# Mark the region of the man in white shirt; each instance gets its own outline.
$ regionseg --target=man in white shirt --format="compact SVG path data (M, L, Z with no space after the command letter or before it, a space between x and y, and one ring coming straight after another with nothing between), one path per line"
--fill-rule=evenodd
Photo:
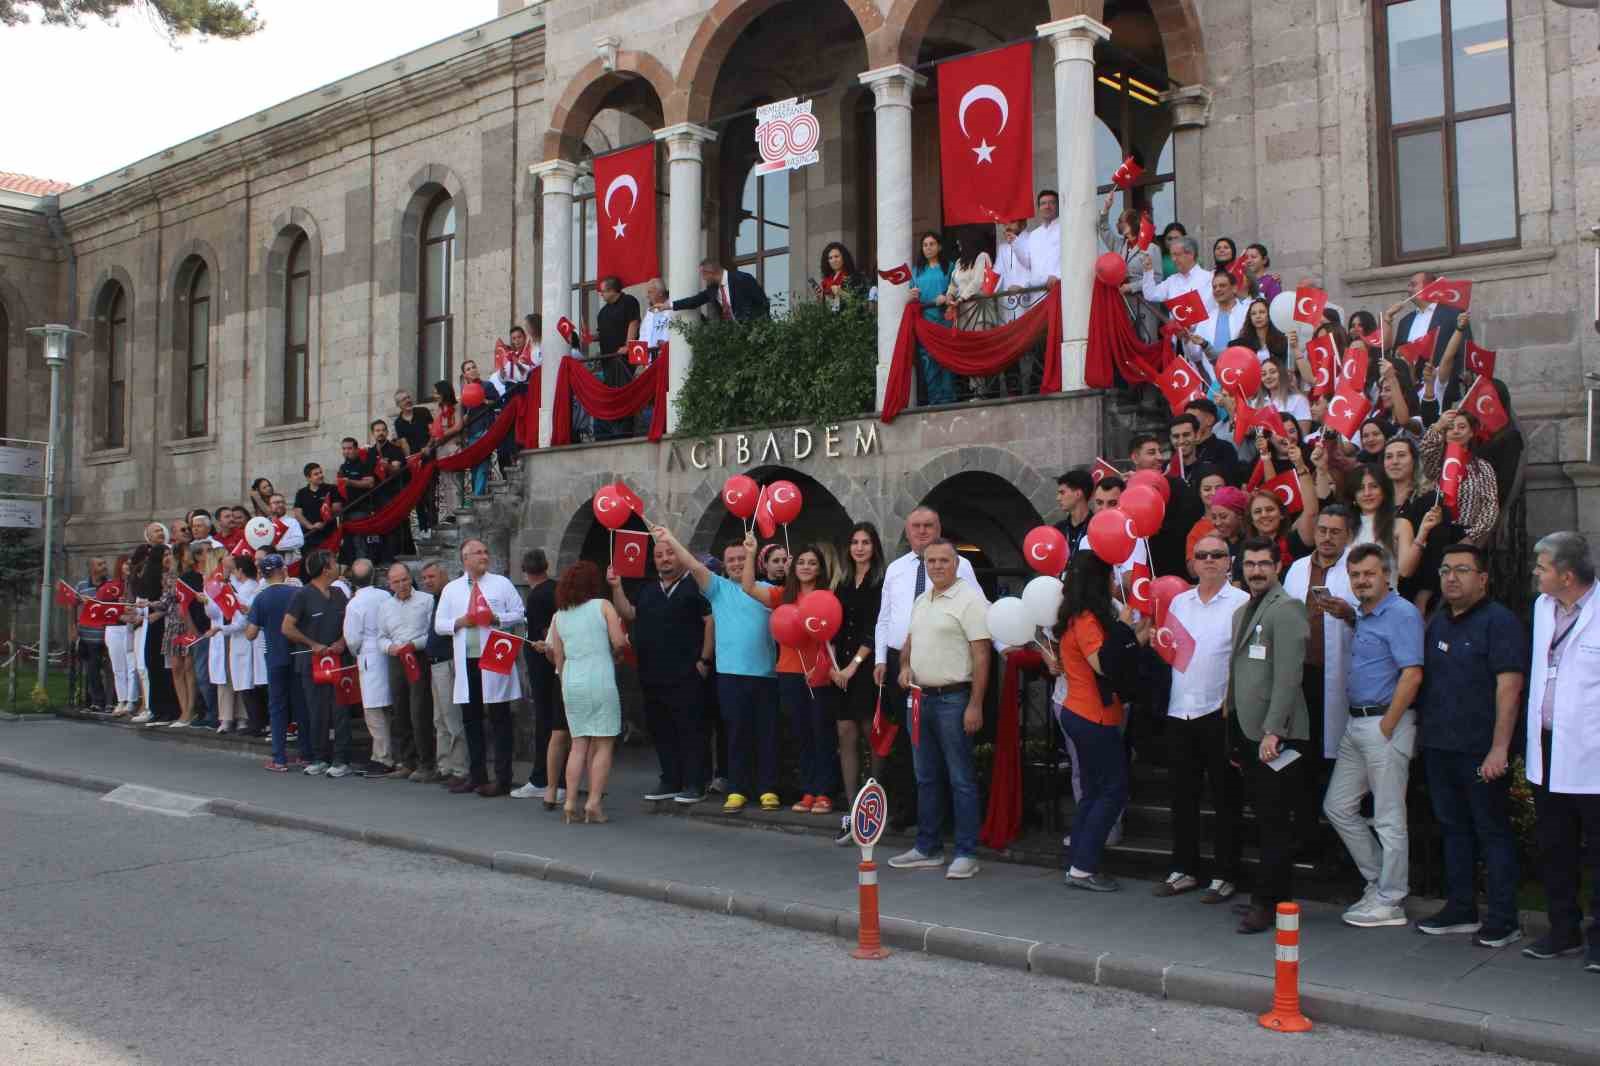
M928 589L927 571L920 557L927 546L942 536L942 525L937 511L922 505L911 512L905 523L905 536L911 550L888 565L885 573L874 642L874 680L881 688L881 704L886 720L901 721L902 727L886 766L886 786L893 810L890 822L902 828L915 822L916 797L909 766L909 723L905 722L906 694L897 683L901 672L900 650L908 633L913 603ZM970 563L963 557L958 557L956 576L983 596Z
M381 607L379 614L380 644L387 661L394 719L394 753L400 769L415 783L439 779L434 770L436 755L430 672L425 652L434 602L430 594L415 589L410 570L405 564L396 562L388 570L390 597ZM408 647L418 661L418 679L412 682L406 674L402 657ZM405 742L401 739L408 729L410 734Z
M513 669L507 674L483 673L480 663L492 628L504 629L525 619L525 606L514 585L506 577L488 572L489 558L485 543L471 538L460 547L464 574L447 584L440 595L435 621L436 633L453 638L454 687L453 700L461 709L462 724L468 744L469 773L462 783L450 787L453 794L475 791L486 799L508 795L512 787L512 754L513 732L509 702L521 696L517 672ZM484 722L487 717L493 730L497 784L489 784L487 775ZM474 620L469 613L478 599L485 616Z
M273 551L284 556L286 563L292 563L299 559L304 543L304 532L299 522L289 512L286 498L281 493L274 493L269 499L270 516L274 524L275 538L273 544Z
M1213 364L1222 353L1243 331L1248 319L1248 303L1238 298L1235 280L1226 270L1216 270L1212 276L1210 286L1212 305L1208 307L1210 317L1194 329L1183 334L1185 352L1191 361L1197 361L1203 357Z
M388 592L373 585L374 569L371 560L359 559L350 567L349 580L355 590L344 615L343 632L346 645L356 660L359 670L364 718L372 740L371 759L356 772L369 778L386 776L395 770L395 761L391 741L389 713L391 703L388 662L381 637L381 614L386 603L392 599Z
M1215 817L1215 855L1209 885L1201 898L1207 904L1223 903L1235 894L1241 855L1239 828L1242 780L1226 757L1226 724L1222 709L1226 696L1232 647L1233 614L1250 599L1249 594L1227 582L1231 567L1229 545L1214 533L1196 542L1192 565L1199 586L1173 598L1169 611L1195 641L1195 652L1186 670L1173 670L1166 726L1173 786L1170 800L1173 838L1171 874L1152 891L1158 897L1176 896L1200 887L1201 779L1208 779Z
M650 309L644 312L640 336L650 348L652 359L658 354L660 347L670 341L673 314L669 307L669 294L661 278L653 278L646 284L646 306Z
M1028 245L1027 220L1023 219L1005 224L1003 239L997 251L994 270L1000 275L999 292L1014 293L1001 300L1001 321L1012 322L1036 302L1043 295L1039 293L1023 293L1017 290L1029 288L1035 284Z
M1041 224L1026 234L1026 248L1033 284L1048 285L1058 280L1061 267L1061 256L1058 194L1054 190L1046 189L1038 193L1037 206Z
M1144 253L1145 268L1141 280L1141 292L1146 301L1161 307L1170 300L1189 292L1196 292L1201 296L1208 316L1215 314L1216 302L1212 286L1213 271L1198 264L1199 245L1193 238L1185 236L1177 239L1172 245L1171 253L1176 269L1175 273L1157 282L1152 251Z

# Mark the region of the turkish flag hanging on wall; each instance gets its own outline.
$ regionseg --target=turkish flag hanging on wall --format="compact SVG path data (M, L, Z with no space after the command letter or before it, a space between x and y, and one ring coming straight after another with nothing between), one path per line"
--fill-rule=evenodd
M970 223L1001 223L1033 215L1032 42L1026 42L939 65L938 80L944 220L947 225Z
M625 287L644 283L659 273L655 171L655 143L651 143L597 157L594 162L598 239L597 267L599 277L618 276Z

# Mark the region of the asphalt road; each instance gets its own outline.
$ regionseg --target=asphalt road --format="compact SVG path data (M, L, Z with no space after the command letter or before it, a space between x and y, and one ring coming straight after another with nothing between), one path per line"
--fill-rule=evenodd
M1518 1062L1450 1047L1325 1027L1299 1037L1267 1033L1248 1016L905 952L877 964L855 962L834 939L317 836L210 817L178 818L121 807L64 787L0 775L0 1065L83 1066L325 1063L380 1064L562 1064L731 1063L782 1066L875 1063L1055 1063L1296 1064Z

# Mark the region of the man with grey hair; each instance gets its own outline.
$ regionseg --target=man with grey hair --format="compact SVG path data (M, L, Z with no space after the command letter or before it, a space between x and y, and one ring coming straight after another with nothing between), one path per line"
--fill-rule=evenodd
M372 739L371 757L357 772L364 777L386 777L396 769L395 750L389 719L391 701L388 662L381 636L381 613L392 597L388 592L375 586L373 561L360 557L349 567L348 578L355 592L346 609L343 631L346 645L358 664L365 721Z
M1185 236L1174 242L1170 252L1177 270L1171 275L1157 282L1151 251L1144 253L1144 269L1141 281L1141 291L1145 300L1159 307L1168 301L1191 292L1197 293L1202 298L1208 318L1216 315L1217 307L1213 289L1213 271L1198 264L1199 245L1194 238Z
M390 598L381 605L379 623L381 649L386 656L393 711L394 754L398 771L419 784L439 779L436 769L431 682L426 662L426 648L430 633L434 596L415 589L409 567L396 561L388 570ZM416 681L407 676L406 659L408 650L416 666Z
M1341 916L1348 925L1368 928L1409 923L1402 905L1409 891L1409 842L1405 799L1418 726L1412 706L1422 681L1424 625L1420 612L1391 588L1392 558L1382 546L1368 543L1354 547L1345 555L1350 587L1360 605L1354 609L1338 597L1321 597L1321 607L1331 617L1354 628L1345 655L1345 688L1349 719L1337 749L1337 759L1324 801L1324 812L1351 854L1367 885L1362 898ZM1362 798L1370 792L1374 801L1371 824L1359 814Z
M1595 691L1600 683L1600 605L1595 594L1595 567L1588 542L1576 532L1565 531L1550 534L1537 542L1534 572L1540 594L1533 608L1533 645L1527 707L1526 776L1534 791L1538 859L1547 901L1550 932L1523 950L1530 958L1549 959L1583 951L1582 914L1578 899L1580 880L1586 866L1591 891L1586 969L1600 974L1600 729L1595 728Z

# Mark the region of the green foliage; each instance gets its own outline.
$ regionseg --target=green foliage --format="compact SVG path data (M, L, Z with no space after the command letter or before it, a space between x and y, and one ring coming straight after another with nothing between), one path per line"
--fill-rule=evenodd
M113 22L125 9L133 8L147 16L153 24L171 40L191 35L235 39L252 35L264 27L251 2L239 3L234 0L0 0L0 25L11 26L29 22L29 12L36 13L44 24L79 27L87 17Z
M41 534L30 530L6 528L0 530L0 598L14 600L30 600L37 597L43 559Z
M771 319L750 323L698 322L677 326L693 348L694 360L680 399L680 432L705 436L737 426L795 422L826 423L858 416L872 410L875 384L877 322L874 305L857 296L847 295L836 312L827 302L803 301Z

